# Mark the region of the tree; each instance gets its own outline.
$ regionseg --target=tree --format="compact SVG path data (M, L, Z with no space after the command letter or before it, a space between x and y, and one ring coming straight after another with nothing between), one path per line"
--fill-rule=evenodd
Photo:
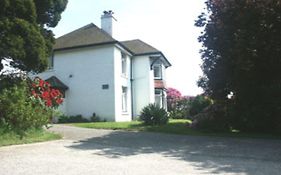
M281 111L281 93L280 89L281 85L281 19L281 0L207 0L207 13L202 13L194 25L205 28L199 40L203 45L201 52L203 62L202 67L204 75L198 82L199 86L203 88L206 94L211 96L215 103L221 103L228 106L229 113L233 118L233 126L242 130L277 132L281 132L281 119L280 115ZM226 98L229 94L233 94L231 99Z
M52 47L54 43L54 36L52 32L49 28L56 26L61 17L61 14L66 7L68 0L1 0L0 3L0 72L3 68L1 61L4 59L11 59L11 65L16 68L26 71L40 72L47 68L49 55L51 55Z

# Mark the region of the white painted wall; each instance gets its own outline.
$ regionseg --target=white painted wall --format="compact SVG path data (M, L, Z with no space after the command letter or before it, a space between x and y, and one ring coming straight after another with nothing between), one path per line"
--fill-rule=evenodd
M55 52L54 61L54 65L55 75L70 88L66 92L65 109L66 115L78 115L80 114L84 117L91 117L94 112L100 117L109 121L114 121L114 115L115 109L114 100L114 94L115 90L114 85L114 45L108 45L106 46L92 47L76 49L72 50L60 51ZM109 89L102 89L102 85L106 84L109 85Z
M77 115L81 114L84 117L91 117L93 113L100 117L109 121L130 121L133 113L133 117L135 118L139 115L141 110L150 103L155 103L154 88L154 81L153 70L150 70L151 61L149 56L137 56L132 58L127 55L127 76L122 75L122 58L120 48L113 45L107 45L105 46L91 47L69 50L55 52L53 69L38 75L45 80L54 74L58 78L70 88L66 92L66 98L63 104L59 109L67 115ZM127 87L128 92L127 96L128 108L127 112L122 112L122 86ZM132 74L133 82L131 83L130 77L131 77L130 73L131 60L132 62ZM106 85L109 85L109 89L102 89L102 85ZM165 69L164 67L163 72L165 79ZM133 110L131 107L133 104Z
M129 56L127 54L127 71L126 76L122 75L122 58L121 51L120 49L115 47L114 52L114 73L115 79L114 77L115 83L115 121L130 121L132 117L131 110L131 91L130 72L130 62L131 60ZM122 109L122 86L127 87L127 112L123 112Z
M132 61L133 65L133 83L132 81L133 87L133 99L134 109L133 115L134 117L138 117L140 113L141 110L150 103L154 103L155 102L154 95L154 83L153 72L150 68L150 61L149 56L135 56L137 57L133 57Z

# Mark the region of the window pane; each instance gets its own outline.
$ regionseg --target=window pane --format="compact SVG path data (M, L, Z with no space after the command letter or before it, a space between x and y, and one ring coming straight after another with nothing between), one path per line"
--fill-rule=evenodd
M127 111L127 87L122 87L122 111L125 112Z
M162 72L161 65L154 65L153 69L154 71L154 78L160 78L158 79L162 78Z
M163 100L162 102L163 98L162 100L163 96L162 93L163 95L162 90L158 89L155 89L155 104L160 107L163 107Z
M122 74L125 75L127 74L127 62L126 55L122 53Z

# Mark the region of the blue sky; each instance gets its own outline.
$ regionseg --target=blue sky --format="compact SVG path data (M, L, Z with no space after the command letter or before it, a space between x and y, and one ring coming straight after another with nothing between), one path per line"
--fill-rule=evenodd
M56 28L52 29L57 37L72 31L87 24L93 23L100 27L100 16L104 10L113 10L117 21L117 25L116 27L117 33L115 38L121 41L133 39L140 39L162 51L172 64L173 66L167 69L167 83L168 87L172 87L178 89L185 95L195 95L203 91L197 87L196 82L202 73L200 67L201 61L199 51L201 44L197 42L197 38L200 34L200 29L194 26L194 22L199 14L204 10L204 0L145 0L85 0L81 1L75 0L69 0L68 6L62 15L62 18Z

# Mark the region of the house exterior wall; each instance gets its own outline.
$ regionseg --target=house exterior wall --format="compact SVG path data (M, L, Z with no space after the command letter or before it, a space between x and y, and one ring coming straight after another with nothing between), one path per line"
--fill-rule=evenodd
M130 76L131 78L130 71L130 63L131 59L127 54L126 57L126 73L124 76L122 73L122 51L119 49L115 47L114 50L114 72L115 92L115 121L130 121L132 117L131 110L131 87ZM127 89L127 94L126 99L127 105L127 111L123 111L122 108L122 87L126 87Z
M115 110L114 97L115 99L114 76L114 45L108 45L106 46L92 47L76 49L72 50L60 51L55 52L54 59L54 75L58 77L58 78L70 88L66 92L66 98L64 104L61 108L66 115L78 115L80 114L84 117L90 118L94 112L99 117L108 121L115 121L114 116ZM108 87L108 89L102 89L103 85ZM44 74L40 76L46 78Z
M154 103L155 102L154 95L154 81L153 72L150 68L150 61L149 56L137 56L132 59L132 61L133 77L132 75L133 81L132 83L133 87L133 99L134 109L133 114L134 118L140 115L141 110L150 103Z
M54 55L54 68L38 75L41 78L46 79L54 75L70 88L65 93L65 99L63 104L58 109L67 115L82 115L83 117L90 118L94 113L102 119L106 119L108 121L129 121L139 116L142 109L150 103L155 103L154 73L151 69L151 60L149 56L136 56L132 57L125 51L114 45L106 45L102 46L98 46L60 51L56 51ZM122 105L123 98L122 93L122 87L127 87L127 110L123 112ZM122 53L126 55L126 75L122 74ZM163 81L165 81L165 68L162 64L163 68ZM103 89L103 85L108 86L108 88Z

